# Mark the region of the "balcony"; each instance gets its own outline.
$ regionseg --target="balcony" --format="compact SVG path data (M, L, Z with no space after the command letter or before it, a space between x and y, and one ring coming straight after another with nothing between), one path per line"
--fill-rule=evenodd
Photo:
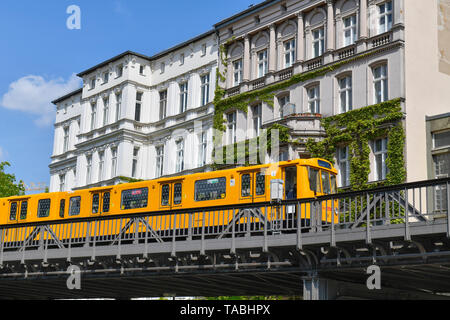
M251 90L255 90L264 87L266 83L266 76L264 76L262 77L250 82L250 84Z
M386 44L392 41L392 32L387 32L376 36L371 39L370 40L369 47L371 48L375 48Z
M305 62L306 66L306 70L308 71L321 67L323 64L323 58L321 55L320 57L311 59Z
M356 54L356 46L354 43L353 45L347 46L336 50L333 55L334 55L334 61L339 60L341 60L352 56Z

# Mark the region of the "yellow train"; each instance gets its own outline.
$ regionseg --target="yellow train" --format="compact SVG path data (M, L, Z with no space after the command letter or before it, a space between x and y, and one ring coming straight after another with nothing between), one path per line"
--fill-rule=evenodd
M28 224L61 221L76 221L76 219L130 214L168 212L179 209L187 209L267 202L272 200L271 188L274 180L283 186L281 200L311 198L336 192L336 179L337 171L328 161L321 159L298 159L279 163L245 167L167 178L88 189L71 192L61 192L19 196L0 199L0 226ZM197 212L193 227L225 225L231 223L220 217L220 210L214 216L204 220ZM187 228L188 219L182 216L175 223L175 219L166 219L169 223L151 226L155 230L174 228ZM322 221L337 222L338 217L332 211L332 205L325 205L322 209ZM309 210L305 210L300 218L309 219ZM119 231L115 230L107 233Z

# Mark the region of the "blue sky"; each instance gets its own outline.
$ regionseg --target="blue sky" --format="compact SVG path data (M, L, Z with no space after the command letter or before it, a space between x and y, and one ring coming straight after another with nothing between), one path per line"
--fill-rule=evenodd
M49 166L53 145L53 132L54 106L50 103L54 99L81 86L76 74L127 50L131 50L148 55L152 55L192 38L211 29L214 24L259 2L255 0L197 0L193 1L179 0L166 1L140 0L68 0L1 0L0 5L0 38L3 44L0 53L1 68L0 75L0 161L8 161L13 165L7 171L14 174L28 185L42 183L49 184ZM70 5L78 5L81 10L81 30L69 30L66 26L66 22L70 15L65 12Z

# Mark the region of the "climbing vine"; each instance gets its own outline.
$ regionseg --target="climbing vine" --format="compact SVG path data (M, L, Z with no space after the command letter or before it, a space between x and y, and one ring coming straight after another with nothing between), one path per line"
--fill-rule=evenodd
M370 171L370 150L369 141L379 138L388 137L387 156L386 164L388 169L386 181L386 185L399 184L405 181L406 173L404 162L404 152L405 134L401 121L403 118L403 113L401 110L401 99L395 99L393 100L370 106L351 111L338 115L322 119L321 123L325 130L327 135L322 141L316 141L310 138L306 144L307 150L311 153L312 157L321 157L333 162L338 147L349 146L350 176L350 180L353 190L360 190L368 188L368 178Z
M323 76L330 72L336 70L345 65L378 53L381 50L377 50L335 63L313 71L294 75L289 79L270 85L258 90L254 90L246 92L224 99L226 92L224 88L220 86L220 83L224 83L226 79L225 75L228 69L227 48L233 38L220 46L220 52L219 56L222 64L225 67L223 75L217 68L218 76L216 80L216 85L214 102L215 108L214 123L213 125L215 129L225 131L225 122L224 115L228 110L237 109L247 113L248 111L248 106L257 101L265 101L269 106L273 107L276 92L287 88L293 85L312 79Z

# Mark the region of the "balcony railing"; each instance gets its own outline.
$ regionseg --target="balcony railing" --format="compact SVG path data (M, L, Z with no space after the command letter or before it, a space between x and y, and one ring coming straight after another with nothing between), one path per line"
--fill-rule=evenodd
M356 51L356 45L351 45L338 49L334 54L334 60L341 60L352 56L355 55Z
M264 77L257 79L251 82L251 86L252 90L255 90L265 86L266 82L266 78Z
M319 57L310 60L306 62L306 68L308 71L321 67L323 64L323 57Z
M371 40L371 44L372 48L378 47L388 43L391 42L392 36L391 32L386 32L388 33L384 33L375 37Z

